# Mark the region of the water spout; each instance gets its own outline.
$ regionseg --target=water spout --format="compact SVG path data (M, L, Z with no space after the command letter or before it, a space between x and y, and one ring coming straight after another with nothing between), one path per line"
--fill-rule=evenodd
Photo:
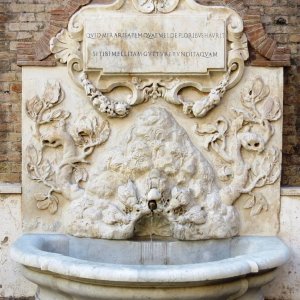
M157 209L157 204L155 200L151 200L148 202L148 206L151 211L152 212Z

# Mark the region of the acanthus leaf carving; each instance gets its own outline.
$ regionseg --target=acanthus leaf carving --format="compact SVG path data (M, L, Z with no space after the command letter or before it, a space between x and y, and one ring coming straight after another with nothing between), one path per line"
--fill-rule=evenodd
M67 30L63 29L62 30L62 31L55 36L57 37L52 38L50 41L50 50L54 55L55 57L59 62L64 64L68 62L68 60L73 56L78 57L82 56L80 50L81 46L79 42L75 39L73 39L69 32Z
M133 77L132 81L137 90L141 93L142 93L141 97L143 100L143 102L151 101L155 101L158 99L164 99L166 102L170 96L167 94L171 93L171 98L174 90L177 86L180 81L178 78L172 78L172 77L164 80L164 79L143 80L139 78L135 77Z
M283 113L278 99L269 96L270 90L261 77L258 77L253 80L252 85L243 91L241 95L241 103L244 108L231 108L236 118L228 122L221 116L216 123L203 126L196 126L195 132L203 137L203 145L208 151L212 151L224 162L220 172L221 180L230 178L231 182L220 191L221 198L224 203L231 205L243 194L251 194L254 189L275 183L280 176L280 150L273 146L269 148L268 144L274 133L274 128L271 123L279 119ZM247 161L244 155L244 151L252 152L256 153L256 159L251 163ZM256 205L251 213L252 216L259 214L266 205L261 203ZM230 136L233 139L232 146L229 150L226 143ZM258 107L256 104L263 103Z

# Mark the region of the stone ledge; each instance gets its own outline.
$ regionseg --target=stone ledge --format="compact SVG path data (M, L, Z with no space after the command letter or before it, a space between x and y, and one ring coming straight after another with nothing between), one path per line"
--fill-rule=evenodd
M0 183L0 194L21 194L22 192L22 188L20 183L12 184L14 183Z
M282 187L281 188L281 196L300 196L300 187L284 186Z
M12 184L14 183L0 183L0 194L21 194L22 192L22 188L20 183ZM300 196L300 187L296 187L285 186L281 187L281 196Z
M18 298L20 297L16 298L12 297L6 298L0 297L0 300L33 300L36 298L32 297L22 297Z

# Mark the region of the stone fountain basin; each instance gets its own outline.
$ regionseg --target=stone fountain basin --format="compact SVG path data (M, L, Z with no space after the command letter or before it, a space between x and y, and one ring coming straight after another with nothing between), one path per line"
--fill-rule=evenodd
M138 241L100 240L96 239L80 238L59 234L26 234L17 240L11 250L11 257L23 266L22 270L25 277L39 286L35 299L45 300L96 299L233 299L263 299L261 287L275 278L275 269L285 263L289 257L289 250L277 237L238 237L230 239L201 241Z

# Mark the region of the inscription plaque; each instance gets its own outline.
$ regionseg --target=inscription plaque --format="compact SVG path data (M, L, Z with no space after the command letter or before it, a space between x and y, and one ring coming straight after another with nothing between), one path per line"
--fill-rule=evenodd
M84 41L84 54L85 70L97 70L102 69L104 73L109 74L122 73L126 74L131 73L180 73L190 74L205 73L209 69L224 69L226 65L226 29L224 20L219 19L209 20L205 17L182 15L164 16L119 16L115 14L113 15L106 15L96 19L88 19L85 24Z

